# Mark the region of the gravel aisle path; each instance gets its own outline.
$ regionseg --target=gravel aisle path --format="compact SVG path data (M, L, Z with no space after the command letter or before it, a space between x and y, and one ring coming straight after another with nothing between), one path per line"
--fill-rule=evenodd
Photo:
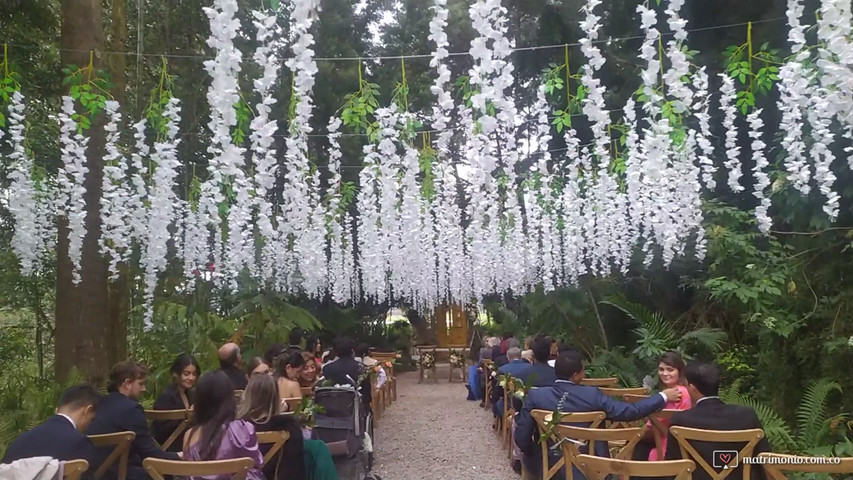
M438 364L438 385L431 378L422 384L417 384L417 372L402 372L397 375L397 400L383 412L375 431L374 471L386 480L520 480L510 467L506 451L500 447L500 441L491 429L491 413L478 406L479 402L466 400L467 390L463 382L456 376L453 383L448 383L448 365Z

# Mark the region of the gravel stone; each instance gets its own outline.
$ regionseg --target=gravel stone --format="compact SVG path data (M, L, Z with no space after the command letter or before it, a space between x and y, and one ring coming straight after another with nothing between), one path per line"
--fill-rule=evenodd
M492 429L492 412L479 407L479 401L467 401L467 390L456 369L453 383L448 383L448 364L437 364L438 384L428 377L422 385L417 383L418 372L397 372L397 401L385 410L376 425L374 448L374 472L386 480L519 480L520 476L513 472L505 449L501 448L500 439Z

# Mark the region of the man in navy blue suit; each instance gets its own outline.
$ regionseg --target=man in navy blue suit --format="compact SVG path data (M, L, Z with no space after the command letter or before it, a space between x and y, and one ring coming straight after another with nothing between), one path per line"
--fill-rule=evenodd
M583 412L604 411L608 419L618 421L629 421L638 420L664 407L667 401L676 401L680 399L680 391L676 388L668 389L634 404L617 401L606 396L596 387L580 385L580 381L585 377L582 355L576 351L568 351L561 354L556 360L554 369L557 379L553 386L531 389L524 401L523 407L517 418L515 441L522 453L524 466L533 474L540 475L542 470L538 428L531 414L532 409L567 412ZM595 456L609 457L609 453L604 443L596 442ZM549 461L556 462L561 456L559 449L549 450L553 457ZM584 478L580 472L573 468L573 476L575 480Z
M125 431L132 431L137 435L130 448L127 476L127 480L146 480L150 478L142 467L142 460L151 457L169 460L180 460L179 453L165 451L157 445L150 432L143 408L137 400L146 390L147 367L135 362L127 361L115 365L111 370L107 396L102 399L96 417L87 430L88 435L115 433ZM98 467L107 458L113 447L106 447L98 450L98 459L94 468Z
M509 374L515 378L520 378L533 366L521 359L521 351L519 347L515 346L508 349L507 356L509 362L498 369L498 375L504 375ZM503 389L499 385L495 390L496 401L493 404L493 412L496 417L501 417L504 409Z
M96 390L91 385L80 385L68 388L62 395L55 415L49 418L41 424L17 437L8 447L1 463L10 463L20 459L45 456L64 461L82 459L88 461L92 472L96 456L95 448L91 442L83 433L95 417L100 398Z
M550 356L551 344L550 338L543 336L537 336L533 341L531 348L533 352L534 362L529 369L526 369L517 377L525 383L531 382L532 386L539 387L549 386L553 385L556 379L554 368L547 364Z

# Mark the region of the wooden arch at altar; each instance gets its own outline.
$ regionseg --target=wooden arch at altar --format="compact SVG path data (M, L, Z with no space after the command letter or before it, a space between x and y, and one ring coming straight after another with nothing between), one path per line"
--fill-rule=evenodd
M470 339L470 334L468 318L464 307L457 305L442 305L435 308L434 324L436 333L437 346L443 348L468 346Z

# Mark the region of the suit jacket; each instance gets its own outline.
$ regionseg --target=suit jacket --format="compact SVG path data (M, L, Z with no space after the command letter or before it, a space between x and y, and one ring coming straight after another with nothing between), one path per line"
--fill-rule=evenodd
M5 456L0 463L7 463L26 458L46 456L62 461L81 459L87 460L90 465L89 473L95 472L92 466L97 458L95 447L85 435L77 430L67 418L59 415L54 415L41 424L17 437L6 449Z
M724 404L720 399L713 397L699 401L693 408L673 414L670 425L709 430L717 430L724 431L763 428L757 415L751 407ZM693 447L709 464L713 466L713 450L734 450L739 451L746 443L737 444L704 442L692 442ZM689 458L686 454L682 455L681 448L674 436L670 433L667 440L666 460ZM764 452L771 452L771 447L766 437L760 440L754 450L754 455ZM751 479L757 480L766 478L762 467L754 464L751 469ZM698 465L693 475L694 480L710 480L710 476ZM728 478L742 478L742 466L739 461L739 466L732 472Z
M581 412L604 411L608 419L619 421L637 420L663 408L665 404L664 398L657 394L633 404L617 401L605 396L597 387L577 385L567 381L559 381L550 386L531 389L524 401L523 406L516 420L515 442L524 455L525 463L536 473L541 472L541 455L538 428L531 414L534 409L555 411L562 400L562 412ZM609 457L609 453L603 442L596 442L595 456ZM549 450L550 460L552 464L561 458L561 450ZM575 480L585 478L578 470L573 468ZM590 424L571 424L580 427L588 427Z
M357 382L363 368L365 368L362 364L351 357L341 357L323 366L322 372L324 377L333 381L337 384L344 385L352 385L353 381ZM368 404L371 402L371 389L368 377L359 386L359 390L365 403ZM348 379L348 375L353 380Z
M546 364L534 363L527 369L523 369L518 378L522 380L525 383L532 379L532 385L537 387L552 386L556 380L554 368Z
M114 433L125 431L132 431L137 435L131 446L128 463L128 480L146 480L150 478L142 467L142 461L146 458L151 457L172 460L179 460L177 453L163 451L155 442L149 431L143 408L137 401L129 398L117 392L111 392L100 402L95 418L89 427L86 433L90 435ZM93 464L98 466L107 458L113 447L106 447L98 450L97 461Z
M279 453L263 466L264 475L269 480L304 480L306 476L306 470L304 454L304 439L302 430L292 415L281 414L270 418L267 422L261 423L252 422L255 426L256 432L279 431L287 431L290 435ZM260 445L261 452L265 455L269 451L270 445Z
M227 375L231 382L235 390L245 390L248 383L248 380L244 371L234 365L229 365L227 366L221 366L220 370Z
M180 395L180 392L175 384L169 384L164 390L154 403L153 410L181 410L186 408ZM157 421L151 423L151 433L154 439L161 445L170 437L176 428L180 425L181 421L175 420ZM182 449L182 438L178 438L169 448L169 451L180 452ZM190 390L186 394L189 406L193 406L194 391Z
M500 367L497 374L502 375L509 374L516 378L520 378L525 375L527 371L531 369L532 365L522 360L514 360ZM490 400L494 403L503 398L503 389L500 385L496 383L492 391L493 398ZM520 410L520 405L518 407Z

